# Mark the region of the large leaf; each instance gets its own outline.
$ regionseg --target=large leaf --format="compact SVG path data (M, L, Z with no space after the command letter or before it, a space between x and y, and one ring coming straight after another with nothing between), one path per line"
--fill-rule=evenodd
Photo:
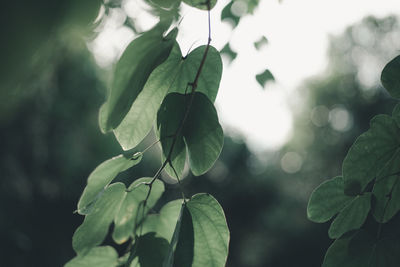
M395 175L393 176L387 177L379 180L375 182L373 190L373 194L375 197L375 202L373 208L373 214L375 218L378 222L385 223L391 219L400 209L400 182L399 175Z
M322 223L327 221L344 208L353 198L344 194L344 185L343 178L340 176L329 180L323 183L316 188L311 195L307 208L307 215L309 219L315 222Z
M187 108L191 108L184 123L183 128L176 141L171 159L173 166L180 176L182 173L186 157L185 144L188 150L190 167L194 175L198 176L208 171L217 159L222 149L223 143L223 132L218 120L217 113L214 106L206 96L201 93L195 93L193 101L190 102L191 95L185 95L173 93L166 97L158 113L157 124L158 135L160 136L163 153L163 157L167 157L173 142L172 136L183 120ZM174 172L168 171L171 176L175 177ZM191 103L190 107L187 106Z
M165 96L169 92L176 92L185 93L185 91L190 92L191 88L188 89L188 84L194 81L204 53L205 45L197 48L186 57L182 57L179 45L176 43L170 54L169 58L152 72L143 89L134 101L128 113L121 123L114 131L116 137L123 149L131 149L141 142L151 129L155 120L157 112ZM214 47L210 47L204 66L203 71L199 78L197 90L207 95L211 101L215 100L217 94L222 73L222 62L219 53Z
M101 128L107 130L117 127L130 109L132 104L142 89L152 71L159 65L166 60L169 55L174 44L177 33L177 29L172 30L164 39L163 35L164 27L156 27L137 38L127 47L117 64L113 80L109 97L106 104L107 109L105 123Z
M336 266L345 267L396 267L400 261L400 241L397 236L389 239L383 239L376 242L375 238L364 231L360 231L356 234L343 237L335 241L329 248L325 256L322 267L338 267Z
M132 157L128 157L125 155L120 155L112 158L102 163L98 166L95 169L89 176L87 181L87 185L84 190L82 194L78 203L78 210L77 210L79 214L88 214L95 201L100 194L105 188L119 173L124 171L136 165L141 161L142 155L141 153L135 153Z
M370 210L371 204L371 193L366 193L363 195L354 197L354 199L343 208L334 220L331 225L329 229L328 233L331 238L338 238L349 231L358 229L362 226L365 221Z
M384 68L381 75L381 81L383 85L393 98L400 98L400 56L397 56L397 57L390 61Z
M114 267L118 266L118 255L116 251L112 247L108 246L102 247L96 247L90 250L86 255L80 256L79 255L72 259L63 266L65 267L94 267L92 266L101 267Z
M221 267L225 266L228 253L229 237L229 231L223 211L217 200L208 194L198 194L193 196L184 209L182 216L181 229L174 259L174 266L184 266L199 267L208 266Z
M386 115L377 115L370 122L371 125L369 130L358 137L354 144L351 147L343 163L343 175L345 182L345 190L349 187L356 188L355 193L361 192L367 185L371 181L375 178L378 179L387 174L386 170L389 169L396 172L400 171L400 159L397 155L400 151L400 131L395 120L391 117Z
M120 183L114 183L107 188L99 200L94 205L92 212L86 216L82 224L78 227L73 236L72 244L74 249L78 255L83 255L89 252L94 247L101 244L107 234L109 227L115 216L126 193L124 184Z
M217 2L217 0L183 0L183 2L193 7L203 10L208 10L209 8L212 9L215 5Z
M146 183L150 182L152 178L140 178L132 183L129 187L120 207L118 212L115 217L115 222L113 236L114 241L119 244L123 243L133 236L136 230L136 226L140 224L151 208L152 209L164 191L164 184L159 180L155 180L152 186L152 189L146 203L144 203L150 187Z

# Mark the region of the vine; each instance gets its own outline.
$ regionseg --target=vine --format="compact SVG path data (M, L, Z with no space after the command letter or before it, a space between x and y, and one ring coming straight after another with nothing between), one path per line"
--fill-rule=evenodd
M87 184L78 203L77 213L86 216L83 222L74 233L72 244L77 255L64 266L224 266L228 255L229 232L223 211L216 199L207 193L197 194L187 199L184 193L180 181L188 152L189 165L194 175L201 175L208 171L217 159L221 151L223 143L223 134L213 102L217 93L222 71L222 62L218 51L211 46L211 10L216 4L215 0L200 1L196 0L183 0L191 6L208 12L208 39L207 44L194 50L185 57L181 55L179 45L175 40L179 30L175 27L164 35L174 20L172 18L181 4L179 0L153 1L150 3L161 10L160 21L155 27L133 40L124 52L117 64L109 96L99 111L99 126L104 133L112 131L123 149L128 150L134 149L147 135L156 121L157 140L141 152L137 152L130 156L123 154L101 163L89 176ZM151 147L161 143L162 157L162 164L153 177L138 178L128 187L119 182L111 183L118 174L140 163L144 153ZM182 194L182 199L172 201L163 206L159 214L148 214L164 191L164 183L159 179L163 170L176 179ZM116 244L128 244L125 254L120 257L113 247L102 245L112 223L114 224L112 238ZM166 15L170 11L172 16Z

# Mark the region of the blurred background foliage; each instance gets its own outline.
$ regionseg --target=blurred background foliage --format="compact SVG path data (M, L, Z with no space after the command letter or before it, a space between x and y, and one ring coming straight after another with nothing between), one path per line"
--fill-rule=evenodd
M101 1L85 1L85 9L80 1L27 1L9 2L7 8L1 10L1 34L9 39L1 46L0 137L0 210L0 266L61 266L74 255L71 245L72 233L81 222L82 217L73 213L89 172L102 161L120 153L120 148L112 135L101 135L97 123L97 112L105 97L109 70L99 69L86 45L94 26L85 26L97 16ZM380 69L395 55L394 46L400 39L399 23L394 16L380 19L369 17L350 27L340 35L331 37L327 70L305 82L294 96L292 109L295 123L292 140L279 151L269 151L253 156L242 140L226 138L222 155L211 171L202 177L189 177L182 182L187 193L210 192L221 202L226 214L231 233L230 254L227 266L261 267L266 266L319 266L330 241L327 235L327 225L310 223L306 217L306 205L311 191L324 180L341 173L341 163L350 145L360 133L367 129L369 120L377 113L390 113L394 104L379 84ZM118 179L126 181L153 174L159 163L159 151L155 148L145 153L144 162ZM176 185L170 184L171 191L163 197L164 201L179 197ZM110 1L108 8L118 5L118 1ZM142 146L149 143L150 137Z

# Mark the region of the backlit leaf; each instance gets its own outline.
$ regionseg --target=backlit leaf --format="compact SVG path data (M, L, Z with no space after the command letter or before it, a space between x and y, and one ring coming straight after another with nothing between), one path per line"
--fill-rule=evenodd
M93 209L90 214L86 215L82 224L78 227L73 236L72 244L74 249L78 255L84 255L90 251L94 247L102 243L108 232L109 227L115 216L126 193L124 184L120 183L114 183L107 188L99 200L94 205Z
M175 41L177 33L177 29L172 30L165 38L162 36L164 29L158 26L140 36L131 42L125 50L117 64L113 80L109 97L107 100L107 117L106 121L105 130L117 127L130 109L132 104L143 88L149 76L154 69L168 58Z
M329 180L323 183L316 188L311 195L308 205L307 210L307 215L309 219L315 222L322 223L327 221L330 219L347 205L353 198L344 194L344 185L343 178L339 176Z
M193 196L184 209L183 214L179 238L174 259L174 266L188 266L197 267L208 266L221 267L225 266L228 253L229 237L229 231L223 211L217 200L208 194L198 194Z
M151 181L153 178L140 178L132 183L128 188L127 192L121 204L118 212L115 217L115 222L113 236L114 241L119 244L126 242L132 236L136 230L136 226L140 224L151 208L152 209L164 191L164 184L159 180L154 181L151 192L146 203L144 203L150 187L146 183Z
M223 144L223 132L218 120L218 117L214 106L206 96L200 93L196 93L191 103L190 110L186 119L182 130L173 149L172 159L172 163L176 171L181 175L186 157L185 144L188 150L190 167L194 175L198 176L205 173L211 168L221 152ZM174 134L184 117L188 103L190 103L191 96L173 93L166 97L158 113L157 124L158 135L160 136L164 158L168 156L173 139L167 137ZM167 172L174 177L175 177L172 171Z
M371 193L366 193L363 195L354 197L354 199L345 206L340 212L334 220L331 225L329 229L328 233L331 238L338 238L349 231L359 229L363 224L369 212L371 205Z
M77 256L65 264L64 267L94 267L92 266L101 267L114 267L118 266L118 255L114 248L107 246L101 247L96 247L90 250L86 255L82 256Z
M138 153L133 156L129 157L122 155L117 156L102 163L98 166L95 169L88 177L87 185L84 190L82 194L78 203L78 214L88 214L90 211L90 207L105 188L119 173L124 171L136 165L141 161L142 155L141 153Z

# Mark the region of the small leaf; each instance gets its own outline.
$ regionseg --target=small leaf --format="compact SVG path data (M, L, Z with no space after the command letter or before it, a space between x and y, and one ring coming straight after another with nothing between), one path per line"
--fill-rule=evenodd
M175 261L173 266L186 266L199 267L208 266L221 267L225 266L228 254L229 236L229 231L223 210L215 198L208 194L195 194L187 204L183 211L180 235L175 254Z
M217 0L183 0L184 3L188 4L188 5L202 10L206 10L210 9L210 10L214 7L217 2Z
M94 205L92 212L86 216L82 224L78 227L73 236L72 244L74 249L78 255L85 255L94 247L102 243L108 232L109 227L119 209L121 202L125 196L125 186L121 183L114 183L107 188L99 200Z
M186 158L185 144L188 150L190 167L194 175L198 176L208 171L217 159L222 149L223 143L223 131L218 121L218 117L214 106L206 96L200 93L196 93L191 104L190 110L186 119L181 133L177 138L171 158L173 165L179 176L183 173L184 162ZM187 103L189 103L191 95L184 95L173 93L166 97L158 113L157 124L158 135L160 136L163 153L163 157L167 158L173 140L167 137L173 135L183 120L186 111ZM166 169L172 177L176 177L173 172Z
M387 170L391 170L391 172L396 172L400 171L400 157L395 156L400 152L400 131L394 119L386 115L377 115L370 122L371 125L369 130L358 137L354 144L350 148L348 153L343 162L343 176L345 183L345 189L348 185L357 186L362 191L374 178L378 179L383 176L388 175Z
M383 85L392 97L396 98L400 98L400 56L397 56L397 57L390 61L384 68L381 75L381 81Z
M92 266L101 267L114 267L118 266L118 255L114 248L107 246L101 247L96 247L90 250L87 254L83 256L79 256L79 255L72 259L63 266L65 267L94 267Z
M363 195L357 196L349 203L343 208L334 220L331 225L328 232L331 239L338 238L349 231L359 229L363 224L369 212L371 205L371 193L366 193Z
M307 215L309 219L315 222L322 223L327 221L330 219L345 207L353 198L344 194L344 185L343 178L339 176L329 180L323 183L316 188L311 195L307 208Z
M139 178L130 185L118 211L115 217L115 224L112 237L117 244L121 244L127 241L131 237L136 230L136 226L140 224L151 208L152 209L164 191L164 184L159 180L154 181L151 192L146 203L144 203L150 187L146 183L151 181L153 178Z
M271 82L275 81L275 79L271 72L267 69L264 72L257 75L256 74L256 79L259 84L264 88L267 82Z
M400 182L399 175L396 175L381 179L380 179L374 183L373 194L376 200L373 206L373 215L377 222L384 223L388 222L400 209Z
M257 50L261 50L262 48L268 44L268 39L264 36L262 36L258 41L254 42L254 46Z
M132 104L143 88L149 76L154 69L168 58L175 41L177 33L177 29L172 30L164 39L162 35L164 28L156 27L137 38L131 42L126 49L117 64L113 80L109 97L107 100L107 114L105 126L101 127L106 130L117 127L121 122L130 109ZM104 116L104 114L99 115Z
M97 166L94 171L90 174L88 178L87 185L84 190L82 194L78 203L78 213L83 215L90 213L90 207L105 188L118 174L138 164L141 161L142 155L138 153L136 157L130 158L123 155L120 155L106 161Z
M237 57L237 53L232 50L229 43L227 43L223 48L221 51L221 54L225 55L230 59L228 60L232 61Z
M239 24L240 18L240 17L233 14L231 10L232 6L234 2L235 1L230 1L223 9L221 12L221 21L227 20L228 21L232 23L234 28Z

